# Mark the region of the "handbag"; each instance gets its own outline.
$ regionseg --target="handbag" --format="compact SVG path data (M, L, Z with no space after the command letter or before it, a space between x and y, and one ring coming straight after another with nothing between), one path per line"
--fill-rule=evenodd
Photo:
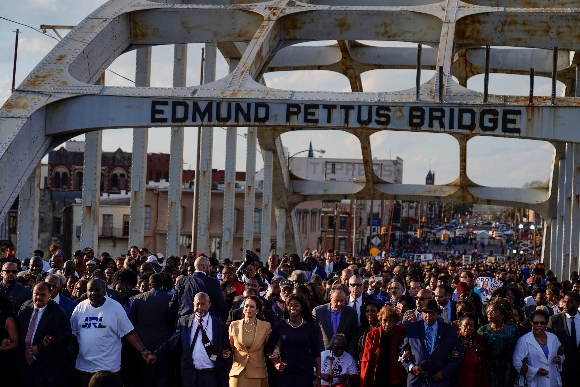
M526 376L528 369L528 359L524 358L522 362L523 364L517 377L514 384L514 387L528 387L528 382ZM521 371L525 369L525 374Z

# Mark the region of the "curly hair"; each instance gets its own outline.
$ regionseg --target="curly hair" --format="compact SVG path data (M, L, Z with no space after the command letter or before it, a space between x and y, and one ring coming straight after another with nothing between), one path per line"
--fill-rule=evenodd
M290 317L289 310L289 306L290 302L294 300L299 302L301 306L301 316L305 321L310 322L314 321L314 317L312 315L311 310L308 303L306 299L300 295L296 294L290 294L286 300L285 304L284 315L284 319L289 319Z
M497 307L503 315L503 322L509 324L513 324L513 318L512 311L513 305L510 301L505 298L496 296L489 301L487 306L486 311L493 306Z
M378 315L379 321L382 321L383 319L392 318L397 322L401 321L401 316L396 308L393 307L389 305L385 305L379 310Z

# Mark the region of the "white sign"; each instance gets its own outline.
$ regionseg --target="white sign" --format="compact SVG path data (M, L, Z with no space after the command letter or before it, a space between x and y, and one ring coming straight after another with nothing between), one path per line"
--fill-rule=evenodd
M464 265L470 265L472 263L472 259L471 255L463 255L463 261Z
M415 261L419 261L420 260L422 264L424 264L431 263L433 260L433 254L415 254Z
M491 297L491 293L503 285L503 281L490 277L478 277L475 284L476 288L478 288L481 293L483 297L483 303L486 304Z

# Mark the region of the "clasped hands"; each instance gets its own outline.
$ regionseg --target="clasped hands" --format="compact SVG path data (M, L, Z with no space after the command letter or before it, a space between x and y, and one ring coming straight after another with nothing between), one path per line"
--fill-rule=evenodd
M411 372L415 375L419 377L423 377L425 378L429 376L430 375L419 366L414 366L411 370ZM444 379L445 377L441 371L437 371L431 378L435 381L439 381Z

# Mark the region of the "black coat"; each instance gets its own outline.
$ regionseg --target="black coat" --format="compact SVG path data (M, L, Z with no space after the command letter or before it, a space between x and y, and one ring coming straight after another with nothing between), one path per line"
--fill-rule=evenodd
M200 272L195 272L190 276L186 276L179 280L176 290L170 302L170 313L173 319L185 316L192 314L194 310L193 305L193 299L198 292L203 292L209 295L211 306L209 310L210 315L218 318L224 322L227 320L228 314L230 307L224 299L220 285L216 279L209 277L205 274Z
M69 318L61 307L50 299L38 323L36 331L32 340L32 346L37 346L39 352L35 357L41 371L49 382L54 386L60 386L66 384L65 375L69 375L73 365L72 342L74 338L71 331L71 327ZM31 299L23 304L18 314L18 326L20 334L19 341L19 353L18 366L20 373L25 375L30 372L30 366L25 360L25 342L26 336L31 319L34 307ZM54 340L46 347L43 342L46 335L54 336Z

